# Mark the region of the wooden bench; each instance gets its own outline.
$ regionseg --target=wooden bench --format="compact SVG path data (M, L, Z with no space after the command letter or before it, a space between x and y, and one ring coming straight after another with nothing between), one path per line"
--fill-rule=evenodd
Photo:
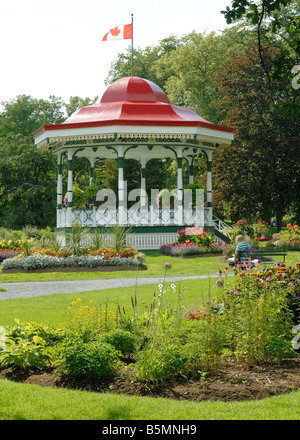
M258 259L260 262L260 264L266 264L283 263L285 262L285 258L287 254L288 253L284 250L274 249L263 248L265 249L258 249L257 252L245 252L239 252L239 256L242 260L247 259L253 261L251 260ZM277 261L272 260L264 260L265 257L276 257ZM283 258L279 261L278 261L278 257L282 257Z

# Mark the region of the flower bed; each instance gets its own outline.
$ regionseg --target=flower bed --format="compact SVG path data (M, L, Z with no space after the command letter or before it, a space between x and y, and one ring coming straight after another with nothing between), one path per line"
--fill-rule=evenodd
M23 258L13 258L4 260L2 264L2 271L15 270L30 271L44 269L65 269L74 268L79 269L83 268L90 269L94 269L104 267L118 267L125 270L129 267L138 268L145 268L144 263L145 254L139 254L139 258L114 256L109 258L104 255L92 256L88 255L84 256L69 256L60 258L56 256L47 255L43 255L36 253L36 254Z
M5 260L9 258L13 258L19 255L21 251L20 247L19 249L0 249L0 263L1 263Z
M223 253L224 251L229 245L226 243L213 242L206 246L198 244L192 243L173 243L161 246L159 251L164 255L176 257L181 256L181 257L190 256L195 256L199 255L208 254Z
M211 237L204 232L203 228L199 228L196 226L192 227L188 227L182 230L178 230L179 237L177 243L171 243L160 247L160 252L165 255L176 257L181 257L194 256L201 255L209 253L221 253L225 250L228 245L227 243L213 242Z
M268 268L240 271L236 280L216 284L216 288L222 287L212 298L204 291L200 302L198 297L194 304L184 305L184 291L173 284L169 287L164 282L159 285L159 296L154 293L150 306L139 308L137 296L131 298L132 310L126 310L117 303L110 308L108 300L102 305L91 299L83 303L79 297L66 307L65 318L58 328L51 328L43 324L16 321L16 326L5 328L6 345L4 349L0 347L0 374L12 377L12 373L28 375L30 371L51 367L62 384L75 384L81 389L86 385L99 391L99 381L105 381L105 390L116 390L116 384L120 384L119 391L124 392L125 381L134 385L133 394L139 389L145 394L145 390L162 391L165 398L168 387L173 398L176 383L182 391L178 396L188 398L187 387L191 387L194 393L200 390L207 399L218 399L232 392L237 399L236 389L239 383L247 393L243 398L252 399L258 395L253 392L253 385L259 384L263 397L291 390L291 382L299 388L299 363L297 335L293 331L298 329L300 297L299 293L300 263L294 267L280 266ZM281 376L287 386L273 388L273 372L280 362L285 360L291 361L282 365ZM295 381L287 380L287 365L294 366ZM218 280L226 278L223 273L220 269ZM262 371L261 376L256 376L258 370ZM211 392L205 393L211 385Z
M273 234L272 238L270 241L270 245L272 245L276 247L276 248L290 250L300 250L300 227L297 225L288 224L286 229L281 230L279 233Z

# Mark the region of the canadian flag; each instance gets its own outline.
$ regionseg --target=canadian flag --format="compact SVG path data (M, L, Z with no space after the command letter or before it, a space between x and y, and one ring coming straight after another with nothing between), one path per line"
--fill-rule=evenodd
M132 24L128 24L124 25L120 25L113 28L103 37L102 41L119 40L127 39L131 39L132 37Z

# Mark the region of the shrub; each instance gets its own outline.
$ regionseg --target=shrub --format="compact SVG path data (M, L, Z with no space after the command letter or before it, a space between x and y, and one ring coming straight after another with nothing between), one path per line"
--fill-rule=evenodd
M121 353L118 351L111 345L107 343L95 341L84 343L79 340L70 340L61 346L60 351L60 360L59 371L64 375L71 377L80 377L97 378L113 376L115 375L118 367L121 363L120 359Z
M102 340L107 343L111 344L113 346L124 355L134 352L136 344L135 343L135 339L134 335L130 332L126 330L120 329L115 329L103 335L100 340Z
M11 339L17 341L21 339L27 340L32 342L34 337L36 336L43 339L47 344L52 344L62 339L62 331L60 330L54 329L44 324L33 322L25 322L27 321L20 322L19 319L15 319L16 325L7 329L7 336Z
M49 348L43 339L37 336L34 336L32 342L23 340L16 342L10 339L6 339L5 348L0 356L1 366L11 366L13 370L19 368L22 369L28 369L33 367L37 368L41 368L48 364L52 362L52 356L51 352Z
M16 326L7 328L6 333L5 348L0 354L0 358L1 366L10 366L14 369L42 368L46 365L51 364L53 360L53 352L52 348L55 342L59 341L62 337L60 330L53 330L45 325L31 322L20 322L16 320Z
M180 375L186 375L188 371L187 365L190 358L181 352L183 351L176 346L168 346L166 347L156 348L152 347L143 350L138 353L137 360L135 364L131 366L131 371L134 377L137 381L155 385L169 380L173 380Z

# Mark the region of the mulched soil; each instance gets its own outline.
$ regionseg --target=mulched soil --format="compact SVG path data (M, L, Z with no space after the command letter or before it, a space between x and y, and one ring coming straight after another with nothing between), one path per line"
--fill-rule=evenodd
M221 366L219 373L214 376L207 377L203 380L193 380L187 381L183 379L170 383L154 387L134 382L125 373L120 377L109 379L95 380L84 378L70 379L62 377L54 368L49 368L39 371L13 372L9 369L1 369L0 378L5 378L13 381L57 388L77 389L98 392L120 393L128 395L140 396L163 397L177 400L200 401L210 400L235 401L256 400L276 395L285 394L300 388L300 357L283 360L280 364L266 364L250 368L240 365L227 363Z

